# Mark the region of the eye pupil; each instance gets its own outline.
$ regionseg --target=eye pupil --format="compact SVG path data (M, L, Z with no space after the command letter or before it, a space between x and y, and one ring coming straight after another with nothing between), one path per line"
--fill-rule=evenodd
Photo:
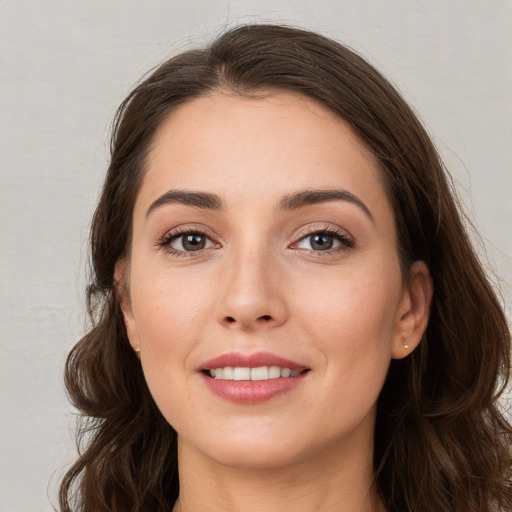
M182 244L184 249L188 251L196 251L204 248L206 243L206 237L200 234L189 234L184 236L183 237Z
M311 247L316 250L327 250L332 248L333 244L333 237L329 235L325 234L314 234L311 239Z

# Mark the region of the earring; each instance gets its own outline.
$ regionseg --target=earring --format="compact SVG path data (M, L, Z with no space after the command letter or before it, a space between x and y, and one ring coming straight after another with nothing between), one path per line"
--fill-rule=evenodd
M133 349L136 353L140 353L140 349L141 351L140 347L135 348Z
M410 347L406 344L403 345L403 346L405 350L408 350L409 348Z

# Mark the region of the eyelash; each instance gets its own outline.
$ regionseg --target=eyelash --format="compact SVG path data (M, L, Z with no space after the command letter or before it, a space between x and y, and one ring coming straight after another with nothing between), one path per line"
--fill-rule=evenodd
M340 243L339 247L323 250L301 249L317 257L326 256L332 256L338 253L350 250L355 247L355 243L352 237L351 237L345 232L339 229L329 226L325 226L319 229L315 228L301 233L299 239L291 245L295 246L308 238L317 235L326 235L332 237Z
M168 233L157 242L157 247L164 250L168 254L180 257L194 257L200 253L205 249L200 249L196 251L175 250L171 247L171 243L178 238L188 235L196 235L204 237L212 242L214 246L218 246L220 244L215 244L212 239L212 236L206 233L202 227L202 229L186 227L184 228L177 228Z
M344 232L338 229L328 226L319 229L317 228L300 234L300 238L291 245L295 246L304 240L315 235L325 235L330 236L340 242L339 246L333 249L321 250L301 249L317 256L326 255L331 255L352 249L355 245L354 240ZM214 248L220 246L213 241L211 236L206 233L201 229L191 228L178 228L168 233L157 242L157 248L164 249L167 254L180 257L192 257L196 256L206 249L203 248L196 251L176 250L171 247L172 242L181 237L188 235L196 235L205 237L212 242Z

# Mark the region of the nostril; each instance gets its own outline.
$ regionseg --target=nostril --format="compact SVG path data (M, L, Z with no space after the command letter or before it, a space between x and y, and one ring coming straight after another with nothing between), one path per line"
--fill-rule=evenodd
M256 322L260 322L265 323L269 322L274 319L271 315L262 315L256 318ZM230 316L226 316L225 318L224 316L224 322L227 324L233 324L239 322L235 317Z

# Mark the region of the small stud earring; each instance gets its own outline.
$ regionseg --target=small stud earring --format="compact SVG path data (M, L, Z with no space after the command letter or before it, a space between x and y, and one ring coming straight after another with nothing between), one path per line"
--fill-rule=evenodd
M410 347L406 344L403 345L403 346L405 350L408 350L409 348Z
M134 350L136 353L140 353L140 347L136 347L138 348L134 348Z

